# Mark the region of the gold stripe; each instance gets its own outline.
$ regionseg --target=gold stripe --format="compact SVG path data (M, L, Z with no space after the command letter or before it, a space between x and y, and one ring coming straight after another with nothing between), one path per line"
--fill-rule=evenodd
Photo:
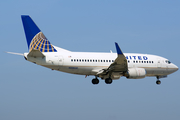
M43 40L42 38L38 44L39 45L38 50L40 50Z
M62 65L65 67L98 67L96 68L101 67L108 68L110 66L70 66ZM151 68L155 69L153 68L157 69L159 67L136 67L138 68L142 68L147 69L145 68L150 68L153 69ZM163 67L165 68L159 68L162 69L177 69L175 68L167 68ZM132 68L133 68L133 67L132 66Z
M43 38L40 44L39 49L41 52L41 47L44 41L44 40Z
M34 42L32 48L33 49L37 42L38 42L39 38L36 38L32 41ZM37 41L37 39L38 39L38 40Z
M52 45L51 44L52 52L54 52L54 49Z
M34 40L33 40L30 45L31 49L33 49Z
M36 50L38 46L42 40L42 39L43 38L39 39L37 44L36 44L35 48Z
M49 45L47 40L47 52L49 52Z
M37 49L43 52L45 52L47 50L47 52L49 52L51 48L52 52L56 51L55 50L54 48L44 35L43 34L42 32L39 32L33 39L30 44L30 50L28 51L31 51L33 49ZM49 44L47 43L49 42ZM46 47L47 44L47 48Z
M44 53L46 43L46 39L44 42L43 49L42 53L43 51Z

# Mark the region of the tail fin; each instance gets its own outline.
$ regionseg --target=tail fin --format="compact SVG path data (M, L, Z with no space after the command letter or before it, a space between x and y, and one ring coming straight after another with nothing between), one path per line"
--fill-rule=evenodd
M36 50L38 50L42 52L57 52L57 51L47 39L38 27L31 18L31 17L27 15L23 15L21 16L24 28L25 33L28 46L29 52L33 49Z

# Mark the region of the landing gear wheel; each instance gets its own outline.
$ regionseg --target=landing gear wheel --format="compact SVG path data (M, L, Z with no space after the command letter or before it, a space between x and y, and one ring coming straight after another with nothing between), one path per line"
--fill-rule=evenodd
M111 84L112 83L112 79L110 78L106 78L105 81L106 84Z
M161 83L160 79L159 81L158 79L156 82L157 85L160 85Z
M99 83L99 81L96 77L95 79L92 79L92 84L94 84L94 85Z

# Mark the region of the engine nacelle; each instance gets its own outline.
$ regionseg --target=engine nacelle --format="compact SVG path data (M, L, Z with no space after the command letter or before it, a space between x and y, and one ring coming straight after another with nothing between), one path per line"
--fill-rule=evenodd
M143 68L129 68L127 73L125 74L126 78L131 79L136 79L145 78L146 74L146 70Z

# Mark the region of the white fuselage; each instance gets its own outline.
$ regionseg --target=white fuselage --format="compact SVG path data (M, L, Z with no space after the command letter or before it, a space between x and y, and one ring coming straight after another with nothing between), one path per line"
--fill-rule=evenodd
M82 52L72 52L64 50L64 52L62 49L62 52L46 52L42 53L47 57L27 57L28 52L23 55L27 58L27 60L37 64L51 69L74 74L85 75L96 75L99 71L103 69L107 69L114 61L117 57L117 53L102 53ZM165 58L159 56L153 55L144 54L124 53L126 57L128 65L128 69L131 68L144 68L146 71L146 76L166 76L178 70L178 67L172 63L171 63Z
M34 22L29 15L22 15L21 17L28 47L29 53L23 53L26 60L51 69L68 73L83 75L90 76L88 75L93 75L96 77L92 81L93 84L98 84L99 82L98 77L105 80L105 84L111 84L112 80L119 79L122 75L129 79L138 79L143 78L147 76L156 76L157 78L156 84L160 84L162 82L158 79L165 77L170 74L178 70L178 67L165 58L158 56L154 55L142 54L127 53L123 53L119 46L117 42L115 42L115 45L117 53L103 53L81 52L72 52L52 45L42 32ZM8 52L12 54L22 55L23 54Z

